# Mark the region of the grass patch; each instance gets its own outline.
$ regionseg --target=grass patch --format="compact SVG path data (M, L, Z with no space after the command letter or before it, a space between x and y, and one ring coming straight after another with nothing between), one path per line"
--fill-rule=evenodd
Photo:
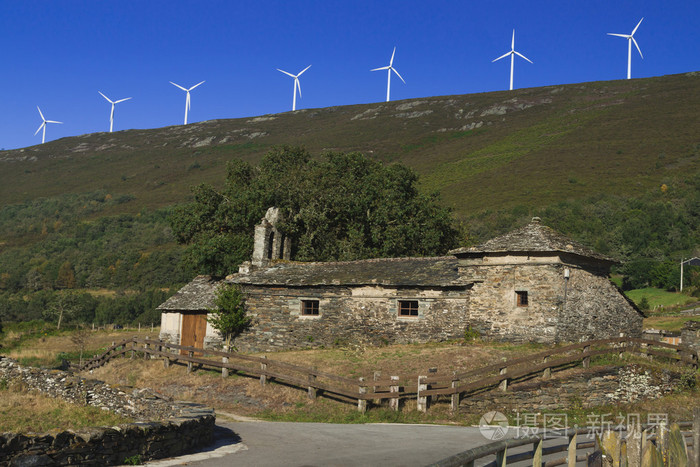
M639 306L643 298L646 298L652 310L661 307L667 307L683 305L697 301L693 298L686 295L675 292L670 292L663 290L649 287L649 288L638 289L627 291L624 293Z
M26 392L23 388L12 384L0 385L0 432L27 432L42 433L52 430L78 429L95 426L110 426L128 423L132 420L95 407L78 406L55 398Z
M645 329L657 329L674 332L676 331L680 331L685 323L689 321L700 321L700 317L674 316L651 316L646 318L645 317L643 324Z

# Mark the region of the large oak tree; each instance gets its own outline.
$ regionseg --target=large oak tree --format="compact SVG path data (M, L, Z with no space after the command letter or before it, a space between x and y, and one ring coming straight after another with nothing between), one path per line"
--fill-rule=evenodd
M303 148L281 147L270 151L257 167L236 159L229 163L225 186L220 190L205 184L193 187L194 201L176 209L170 221L178 241L189 245L189 259L201 273L220 275L232 273L241 262L249 259L252 251L253 229L269 207L275 206L281 209L284 221L278 226L282 232L292 238L292 259L306 261L352 260L377 257L421 256L441 254L456 246L458 236L452 220L450 210L439 205L437 194L426 195L419 192L417 185L418 177L411 169L399 164L386 165L357 153L328 153L314 159Z

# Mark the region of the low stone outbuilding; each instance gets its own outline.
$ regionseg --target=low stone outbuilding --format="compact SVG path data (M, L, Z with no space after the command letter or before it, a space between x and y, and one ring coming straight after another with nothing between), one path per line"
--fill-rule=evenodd
M558 234L535 219L526 226L476 247L458 249L443 257L378 259L342 262L294 262L280 259L283 248L268 248L276 237L266 232L274 226L265 219L256 231L256 252L252 262L242 265L238 273L227 277L222 283L239 284L245 295L247 312L253 319L252 326L235 340L240 350L261 351L337 345L352 342L375 344L438 341L462 338L467 329L476 330L483 338L508 341L563 342L627 335L640 336L642 329L642 314L607 277L615 261ZM200 276L159 308L165 312L160 334L174 342L187 340L183 315L201 312L204 303L213 304L216 281ZM205 344L216 341L218 337L213 330L205 339Z
M160 338L175 344L202 348L220 344L221 338L217 331L208 323L207 318L210 309L214 308L216 290L221 281L203 275L196 277L189 283L182 288L174 295L156 308L161 311L161 325Z

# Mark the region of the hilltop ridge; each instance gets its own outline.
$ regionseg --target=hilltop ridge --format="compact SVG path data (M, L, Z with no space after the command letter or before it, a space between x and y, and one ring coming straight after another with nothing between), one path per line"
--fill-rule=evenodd
M82 193L98 190L135 196L129 207L161 207L187 200L192 185L204 182L223 184L226 161L234 157L256 163L273 144L303 145L314 154L324 151L359 151L386 162L402 162L420 173L424 189L441 191L444 201L462 217L479 210L509 207L523 203L540 206L561 200L601 193L631 194L661 183L670 177L697 172L700 162L700 72L651 78L584 83L483 93L301 110L247 118L217 120L146 130L131 130L75 136L17 150L0 151L0 197L4 205L66 193Z

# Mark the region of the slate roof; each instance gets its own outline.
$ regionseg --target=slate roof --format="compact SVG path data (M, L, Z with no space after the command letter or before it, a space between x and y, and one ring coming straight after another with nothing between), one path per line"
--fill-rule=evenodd
M239 273L227 277L227 282L242 284L259 285L308 286L341 285L357 286L370 285L397 286L465 286L473 282L460 277L458 273L458 259L452 255L443 257L407 258L390 258L340 262L282 262L274 263L269 267L251 270L248 274Z
M156 308L159 310L166 311L202 311L214 308L215 291L220 281L212 278L211 276L200 275L196 277L189 283L183 287L174 295Z
M486 253L508 253L563 252L610 263L618 263L615 259L599 253L577 242L558 233L549 227L542 225L537 217L533 221L525 226L498 237L492 239L478 246L458 248L448 253L458 256L465 256L480 255Z

